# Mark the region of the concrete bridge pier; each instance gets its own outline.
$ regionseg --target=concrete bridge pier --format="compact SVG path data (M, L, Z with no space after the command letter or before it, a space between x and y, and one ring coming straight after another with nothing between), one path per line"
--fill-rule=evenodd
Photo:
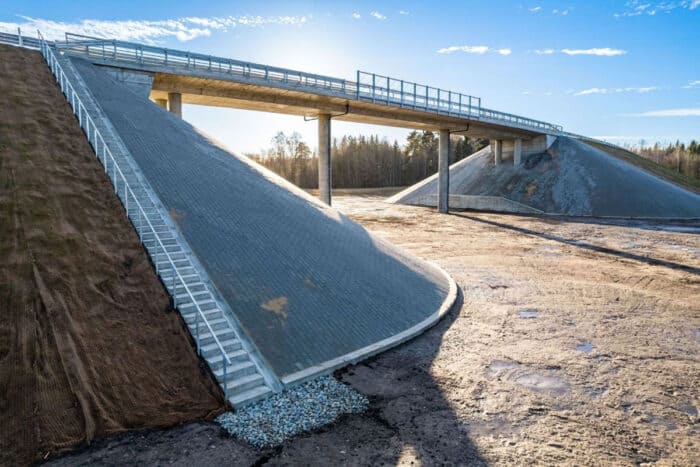
M521 165L522 161L522 139L516 138L514 141L514 166L518 166Z
M441 213L448 213L449 209L449 163L450 141L450 130L442 129L439 133L439 149L438 172L438 211Z
M330 114L318 114L318 168L319 198L325 203L331 206L332 173L331 175L331 118Z
M155 99L154 101L157 105L166 110L168 109L168 100L166 99L162 99L158 98L160 99Z
M182 97L181 93L175 92L168 92L168 110L178 116L178 117L182 117Z
M496 166L500 165L502 163L503 145L503 140L497 139L495 140L494 149L494 162Z

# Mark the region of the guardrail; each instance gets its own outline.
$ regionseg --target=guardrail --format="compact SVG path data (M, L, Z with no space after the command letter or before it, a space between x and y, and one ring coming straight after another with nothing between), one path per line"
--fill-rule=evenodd
M525 129L555 133L563 131L561 126L529 118L481 107L481 98L461 93L441 89L367 72L357 71L356 82L338 78L220 57L123 41L103 39L67 33L65 43L56 43L57 48L70 52L83 54L105 61L117 61L136 64L140 66L171 67L192 72L218 73L247 80L288 88L306 88L312 92L441 114L479 120Z
M137 64L143 66L162 66L194 71L213 72L279 84L285 87L308 87L344 97L356 94L355 84L342 79L321 75L214 56L116 40L106 40L66 33L66 43L56 43L61 50L80 53L106 61L111 60Z
M152 234L154 239L154 251L151 255L158 275L160 273L159 262L163 254L172 269L172 294L175 308L177 307L176 288L181 284L196 310L195 339L198 353L202 353L199 333L200 321L204 323L218 347L222 355L224 390L226 399L228 399L226 380L227 369L231 361L190 289L175 265L160 236L149 219L145 211L118 165L110 149L69 80L58 61L51 47L39 33L40 50L49 67L78 119L80 126L84 131L98 159L102 164L114 187L117 195L124 195L120 198L128 216L129 210L129 206L136 207L136 221L131 215L129 217L143 244L145 234Z
M443 114L475 118L479 118L481 107L481 98L445 90L363 71L357 70L357 99L394 105Z
M11 45L16 45L20 47L29 48L33 49L40 50L41 46L41 39L23 35L21 33L21 29L17 27L17 34L8 33L0 32L0 43L3 43Z

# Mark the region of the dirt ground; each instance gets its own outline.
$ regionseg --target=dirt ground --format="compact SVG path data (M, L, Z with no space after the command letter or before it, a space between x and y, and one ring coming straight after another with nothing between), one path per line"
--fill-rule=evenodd
M146 427L171 426L185 421L208 418L223 410L223 400L217 385L201 366L179 315L170 309L169 301L108 181L39 54L0 45L0 465L26 465L107 434Z
M642 222L581 221L478 213L437 214L430 209L386 204L369 190L358 196L336 193L335 205L374 232L424 258L437 262L455 278L463 293L455 309L432 330L396 349L337 373L338 378L370 397L369 413L345 417L333 425L295 438L277 449L257 450L225 435L214 423L195 423L169 430L132 433L98 441L91 449L56 461L53 465L107 465L121 462L158 465L346 465L527 464L630 465L635 464L700 465L700 434L698 412L700 405L700 225L682 224L666 226Z

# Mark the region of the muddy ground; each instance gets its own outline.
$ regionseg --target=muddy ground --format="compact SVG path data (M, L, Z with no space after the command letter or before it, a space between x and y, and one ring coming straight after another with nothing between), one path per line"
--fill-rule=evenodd
M89 450L57 460L53 465L107 465L116 463L193 465L310 464L320 465L467 464L538 464L625 465L649 463L699 465L700 444L700 225L664 225L642 222L577 221L479 213L456 213L445 217L429 209L385 204L377 195L350 196L346 192L334 198L335 205L374 232L420 256L437 262L455 278L463 293L456 308L432 330L397 349L337 373L338 378L370 397L371 407L367 414L345 417L330 427L300 436L275 449L257 450L227 436L213 423L195 423L164 431L137 432L101 440Z
M27 465L90 442L95 437L146 427L175 425L187 420L210 418L223 410L224 404L220 389L196 355L189 334L178 314L171 309L167 294L158 279L107 178L39 53L2 45L0 49L0 466Z

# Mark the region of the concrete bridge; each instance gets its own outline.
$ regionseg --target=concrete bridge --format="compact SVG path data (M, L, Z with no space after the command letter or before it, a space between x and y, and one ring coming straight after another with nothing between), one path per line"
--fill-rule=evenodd
M115 40L107 40L67 34L65 42L57 42L55 47L63 53L82 56L99 65L110 67L115 78L148 94L151 99L174 114L182 116L182 103L273 112L315 118L318 122L319 187L321 200L330 205L332 180L330 159L331 119L434 131L439 132L439 171L438 206L440 212L448 212L449 172L449 147L451 134L487 138L491 140L496 165L509 158L517 165L525 155L544 151L553 140L551 136L562 134L562 126L481 107L481 98L357 70L355 81L236 60Z

